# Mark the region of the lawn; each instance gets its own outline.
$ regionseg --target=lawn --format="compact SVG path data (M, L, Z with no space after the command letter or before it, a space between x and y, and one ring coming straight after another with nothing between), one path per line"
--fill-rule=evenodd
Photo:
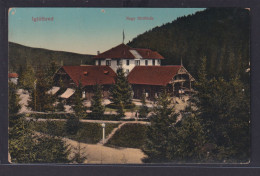
M120 147L137 148L141 148L145 142L146 136L147 125L141 124L125 124L125 125L121 127L121 129L117 131L114 135L106 144L106 146L115 147Z
M66 133L65 124L67 122L61 121L51 121L39 122L35 121L37 122L33 122L32 126L33 130L43 133L67 138L78 141L91 144L95 144L99 142L102 138L102 129L101 124L97 123L86 123L80 122L80 127L78 131L75 135L71 135ZM110 134L112 130L118 126L118 124L107 123L106 126L106 136Z

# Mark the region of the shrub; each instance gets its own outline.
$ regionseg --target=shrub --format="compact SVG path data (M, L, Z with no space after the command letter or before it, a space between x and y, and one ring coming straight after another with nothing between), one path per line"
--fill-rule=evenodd
M126 125L122 126L120 130L116 132L112 138L110 139L106 145L108 146L121 147L140 148L142 147L146 138L146 134L147 126L142 124L124 124Z

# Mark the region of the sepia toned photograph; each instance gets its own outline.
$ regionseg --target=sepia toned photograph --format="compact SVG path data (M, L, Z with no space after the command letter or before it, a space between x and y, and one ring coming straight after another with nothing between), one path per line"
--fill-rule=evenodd
M8 158L10 163L112 164L203 163L233 163L246 164L250 163L250 18L250 8L22 8L8 8L8 56L9 64L8 73L9 147Z

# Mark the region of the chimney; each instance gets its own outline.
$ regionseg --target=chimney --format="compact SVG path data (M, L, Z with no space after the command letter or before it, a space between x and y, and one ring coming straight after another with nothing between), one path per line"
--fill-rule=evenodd
M97 51L97 55L101 54L100 53L100 51Z

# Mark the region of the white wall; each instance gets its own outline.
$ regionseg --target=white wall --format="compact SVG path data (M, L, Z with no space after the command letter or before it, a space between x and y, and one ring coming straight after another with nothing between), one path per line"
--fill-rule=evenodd
M135 60L140 60L140 64L141 66L145 66L145 60L148 60L148 66L152 66L153 65L152 62L153 59L129 59L129 65L126 65L127 61L127 59L121 59L122 64L122 68L123 68L125 72L128 69L130 73L131 71L135 66ZM110 60L111 60L111 65L110 67L116 72L116 70L117 70L119 66L117 66L117 60L115 59L112 60L111 59L107 59L105 60L101 60L101 65L106 65L106 60ZM160 66L160 63L158 63L158 59L155 59L155 66ZM98 60L96 60L96 65L98 65Z

